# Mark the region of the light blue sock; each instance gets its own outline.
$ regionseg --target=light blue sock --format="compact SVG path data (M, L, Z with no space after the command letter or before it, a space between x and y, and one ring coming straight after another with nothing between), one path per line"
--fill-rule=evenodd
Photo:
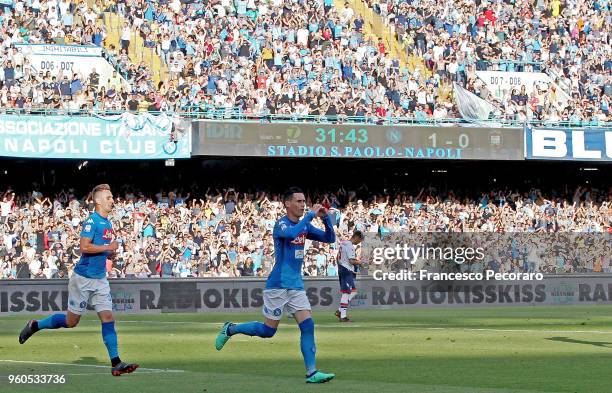
M310 375L316 371L316 359L315 361L316 350L314 334L314 323L311 317L303 321L298 325L300 329L301 333L301 337L300 341L301 351L303 356L306 369L307 375Z
M64 314L57 313L48 316L41 320L37 321L39 330L48 329L52 329L65 328L67 327L66 320L66 315Z
M104 343L107 348L108 353L111 360L119 357L118 350L117 336L114 325L115 321L108 322L102 323L102 335Z
M236 334L242 334L252 336L256 336L264 338L268 338L273 337L277 329L269 327L263 323L254 321L235 325L230 325L228 332L230 336Z

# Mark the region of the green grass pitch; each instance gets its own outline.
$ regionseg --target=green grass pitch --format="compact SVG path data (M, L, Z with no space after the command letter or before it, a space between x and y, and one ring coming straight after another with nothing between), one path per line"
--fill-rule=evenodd
M124 360L140 363L141 367L135 374L111 377L96 315L87 315L76 329L38 332L24 345L18 345L17 336L27 316L0 317L0 392L132 392L137 393L160 392L238 393L247 392L374 392L465 393L514 392L612 392L612 306L597 306L407 309L402 311L376 310L351 312L353 324L340 324L330 312L315 312L318 367L325 371L337 373L336 379L324 385L308 385L304 383L304 371L299 346L299 331L293 320L284 319L275 337L268 339L234 336L220 353L214 349L214 338L225 320L241 321L260 320L260 313L212 314L119 315L117 324L120 354ZM9 385L8 376L12 374L63 374L67 382L62 385Z

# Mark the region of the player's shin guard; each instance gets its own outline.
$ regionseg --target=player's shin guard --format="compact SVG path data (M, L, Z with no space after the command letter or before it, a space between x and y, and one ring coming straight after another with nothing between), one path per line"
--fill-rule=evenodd
M236 334L242 334L252 336L257 336L263 338L271 338L275 333L277 329L268 326L263 323L254 321L254 322L243 323L241 324L231 325L228 329L228 333L230 336Z
M299 323L299 327L301 332L301 338L300 342L301 350L303 356L307 374L308 376L316 371L316 362L315 360L316 350L314 334L314 323L311 317Z
M51 329L66 328L67 326L66 319L66 315L58 313L57 314L53 314L41 320L37 321L37 330L47 329Z
M120 362L118 351L118 347L117 336L114 325L116 322L113 321L109 322L102 322L102 333L103 341L107 349L111 362L115 367L115 364Z

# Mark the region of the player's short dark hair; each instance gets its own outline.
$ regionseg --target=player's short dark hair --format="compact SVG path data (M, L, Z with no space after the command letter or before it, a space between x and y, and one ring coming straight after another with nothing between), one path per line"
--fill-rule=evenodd
M286 202L292 199L294 194L299 193L303 193L303 191L298 187L289 187L283 194L283 202Z
M354 237L358 237L358 238L363 240L364 236L362 231L358 230L354 231L352 236Z

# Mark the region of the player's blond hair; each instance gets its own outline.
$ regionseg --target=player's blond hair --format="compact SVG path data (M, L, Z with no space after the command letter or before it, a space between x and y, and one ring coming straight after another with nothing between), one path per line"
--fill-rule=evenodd
M96 186L95 186L91 192L91 197L94 203L95 203L96 197L99 192L104 191L111 191L110 185L108 184L100 184Z

